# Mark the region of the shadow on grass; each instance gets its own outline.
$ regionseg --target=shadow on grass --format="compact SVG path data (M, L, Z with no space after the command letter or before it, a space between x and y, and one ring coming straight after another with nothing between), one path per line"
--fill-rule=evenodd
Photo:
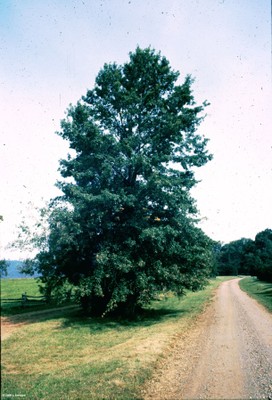
M272 294L272 288L265 288L267 289L257 290L256 289L255 293L258 294L266 296L270 296L271 298Z
M60 305L60 304L49 303L35 304L28 304L23 307L22 308L21 302L15 303L10 303L2 301L1 302L1 306L0 308L2 317L6 317L10 319L19 317L20 315L23 318L29 314L33 312L37 313L41 313L61 307L64 307L72 304L71 302Z
M47 306L47 307L35 309L24 309L22 312L22 309L18 307L19 314L14 314L15 308L12 314L1 312L1 316L5 318L8 322L16 324L17 323L30 323L41 322L58 318L64 317L70 314L79 312L79 306L77 305L55 306L57 305Z
M188 311L183 310L171 309L153 309L151 308L142 310L142 313L131 319L118 317L96 317L86 316L80 311L71 315L67 315L60 328L58 329L75 328L79 327L89 326L91 332L97 332L101 331L101 333L106 330L120 328L124 327L128 328L130 327L132 328L150 326L170 319L177 318Z
M267 282L263 281L260 280L255 277L248 277L250 278L245 278L245 280L241 280L240 283L241 289L243 290L249 295L259 302L268 309L268 311L272 312L272 283Z
M247 284L250 285L253 293L254 292L257 294L272 296L272 283L270 283L263 281L256 279L258 278L254 278L251 280L253 281Z
M45 310L34 311L13 315L6 315L8 322L12 324L16 324L20 323L27 324L43 322L61 318L63 321L58 329L89 327L91 332L104 332L112 329L144 327L156 324L166 320L178 318L182 315L188 313L188 310L180 308L179 309L163 306L160 308L149 308L143 309L139 315L131 319L118 317L93 317L84 315L81 309L78 305L71 305L65 307L49 308Z

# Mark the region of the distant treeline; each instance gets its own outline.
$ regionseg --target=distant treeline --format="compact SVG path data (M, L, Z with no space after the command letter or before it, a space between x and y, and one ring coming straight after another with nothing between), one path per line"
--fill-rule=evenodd
M22 278L33 277L37 277L37 275L31 275L24 273L21 272L21 270L23 266L23 261L13 260L6 260L5 263L5 268L1 268L0 272L1 274L1 278Z
M217 275L250 275L257 276L258 279L270 282L272 282L272 229L266 229L256 235L255 240L247 239L243 238L239 240L233 241L227 244L223 245L219 243L215 245L215 252Z

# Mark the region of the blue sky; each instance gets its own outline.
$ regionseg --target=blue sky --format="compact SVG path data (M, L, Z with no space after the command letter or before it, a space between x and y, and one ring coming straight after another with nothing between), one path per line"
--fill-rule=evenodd
M135 50L137 45L144 47L151 46L168 58L172 67L181 73L181 81L188 72L195 77L194 93L198 103L206 99L211 103L207 111L208 115L199 131L210 139L209 148L214 155L214 160L198 171L197 176L201 181L193 191L202 219L201 228L214 239L226 242L244 237L254 238L257 232L272 226L272 172L271 69L271 5L270 0L46 0L0 0L0 94L1 115L0 126L0 148L1 186L0 213L5 218L1 225L1 256L15 258L17 254L8 252L5 248L8 242L15 238L16 227L23 216L34 219L33 207L38 206L58 193L54 185L58 177L58 160L66 156L68 149L67 144L55 134L69 104L74 103L92 87L97 74L105 62L123 63L128 60L128 53Z

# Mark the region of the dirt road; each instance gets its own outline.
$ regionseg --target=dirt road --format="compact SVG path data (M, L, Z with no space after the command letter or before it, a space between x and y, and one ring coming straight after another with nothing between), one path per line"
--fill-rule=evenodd
M193 328L179 340L171 354L162 364L144 390L143 394L144 400L165 399L177 400L186 399L272 399L272 315L265 311L263 307L240 290L238 283L239 279L223 282L218 290L213 303L196 322Z

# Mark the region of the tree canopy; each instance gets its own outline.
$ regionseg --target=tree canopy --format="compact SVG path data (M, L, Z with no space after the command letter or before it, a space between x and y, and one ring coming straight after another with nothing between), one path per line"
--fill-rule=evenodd
M258 233L255 238L254 266L252 266L253 272L260 280L264 280L272 283L272 229L267 229Z
M179 73L172 70L167 59L150 48L142 49L138 47L134 53L130 53L129 61L120 66L115 63L105 64L97 76L94 87L74 105L69 106L66 117L61 123L61 129L58 135L69 142L72 153L60 163L60 171L64 180L57 184L64 194L52 201L49 219L49 233L45 246L36 257L37 269L43 276L44 283L52 289L68 281L74 285L83 306L100 315L114 311L121 313L135 313L139 307L149 303L158 291L170 290L181 296L186 288L195 290L203 286L210 271L212 260L211 241L196 225L197 208L189 190L197 183L193 172L211 159L207 149L207 139L197 133L197 129L204 117L206 102L196 105L192 91L193 80L189 74L181 85L177 84Z
M6 260L2 259L4 260L0 260L0 277L6 276L7 274L7 265ZM1 214L0 216L0 222L4 221L3 220L3 216Z
M236 240L221 246L220 251L217 255L219 264L218 271L220 275L226 275L251 274L252 269L247 260L251 246L254 246L254 241L250 239L242 238L243 239Z
M253 275L262 280L272 282L272 231L270 228L256 234L255 240L247 239L242 239L228 243L221 247L219 252L217 253L218 273L221 275L235 275L240 274L249 275Z

